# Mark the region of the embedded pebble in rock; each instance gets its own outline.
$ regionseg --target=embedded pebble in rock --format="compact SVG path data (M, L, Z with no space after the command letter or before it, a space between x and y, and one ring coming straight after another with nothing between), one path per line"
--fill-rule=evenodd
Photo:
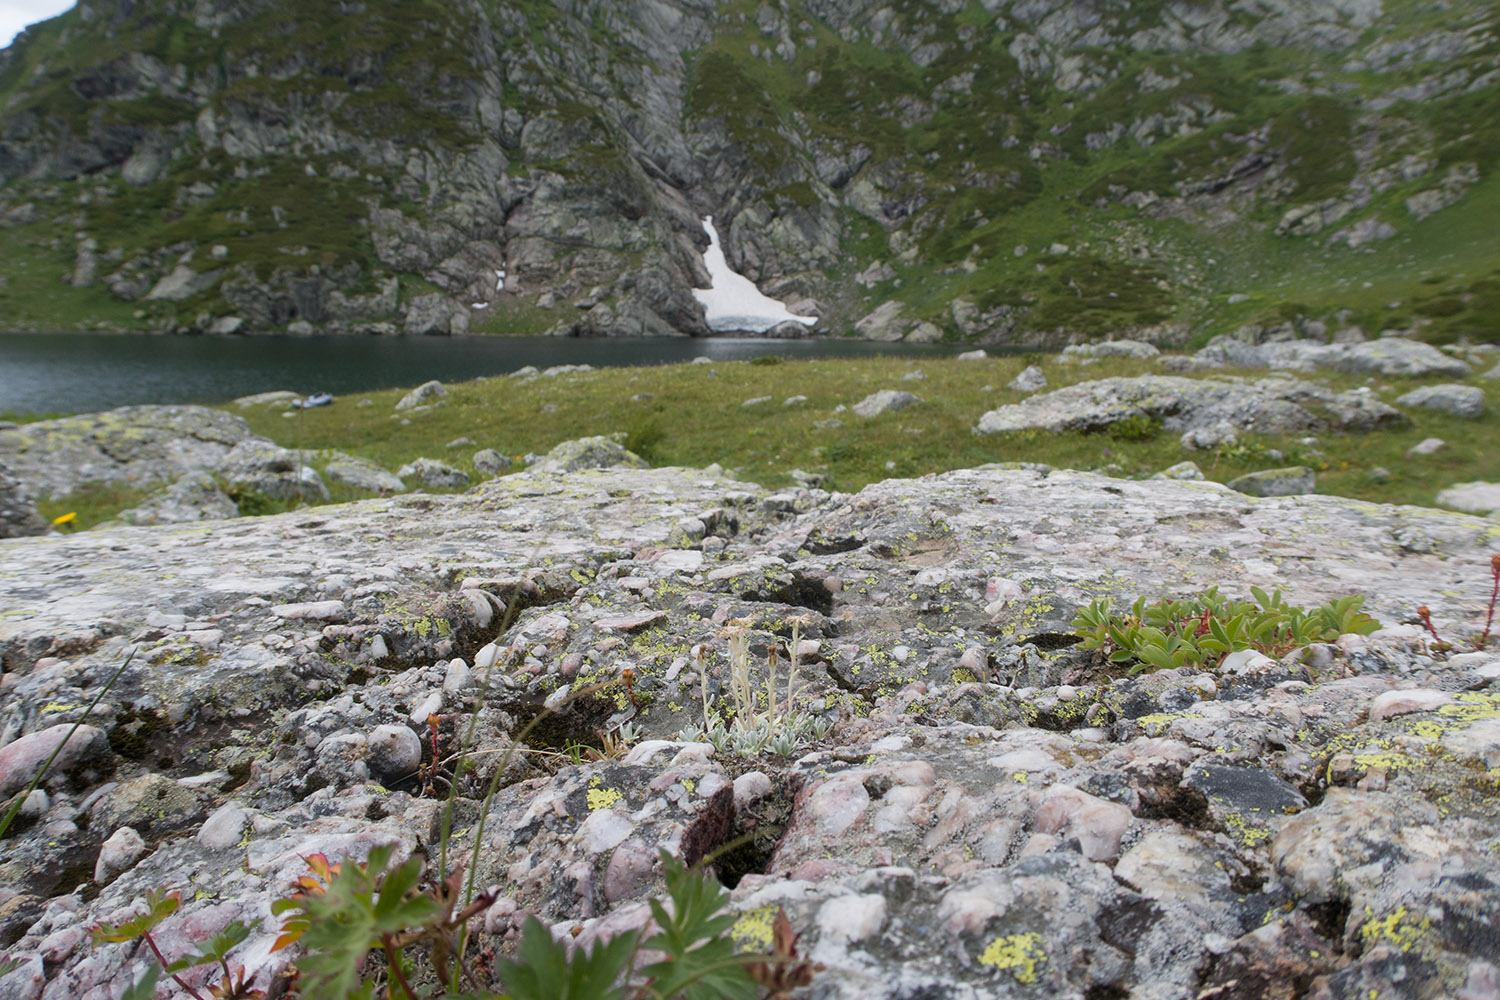
M1113 858L1118 854L1121 840L1133 819L1130 809L1123 805L1102 800L1077 789L1061 785L1054 785L1043 794L1032 823L1036 831L1077 839L1085 856L1096 862Z
M109 754L109 742L105 733L94 725L80 725L74 733L70 724L60 724L21 737L0 748L0 796L8 796L28 785L50 756L57 750L57 755L42 782L42 787L53 787L64 783L70 773Z
M1430 1000L1484 994L1493 958L1480 933L1500 910L1492 771L1500 765L1500 660L1471 648L1484 626L1495 525L1467 515L1315 496L1255 498L1209 483L990 467L874 484L852 495L799 485L773 493L710 470L595 467L572 473L520 471L459 494L387 497L213 525L115 528L4 543L0 771L12 796L133 647L131 662L7 838L0 873L0 927L20 968L0 988L53 999L120 996L141 972L136 950L88 944L86 928L128 912L153 887L182 890L183 915L161 927L173 955L235 920L262 917L319 852L338 863L385 844L434 866L448 790L407 779L436 735L441 756L467 740L471 767L437 772L456 794L452 836L472 846L486 789L499 788L466 869L503 895L472 927L475 945L507 955L530 913L584 945L645 923L664 886L658 847L688 861L716 857L744 931L785 910L802 954L824 965L807 992L824 1000L1010 996L1120 997L1399 996ZM1359 591L1384 629L1296 650L1237 655L1218 668L1133 674L1069 643L1072 617L1091 600L1182 597L1214 584L1235 600L1261 585L1307 607ZM823 731L745 756L702 742L703 698L726 719L732 709L729 629L746 638L751 690L767 691L769 650L777 648L777 705ZM146 845L136 863L83 894L43 876L61 861L88 874L107 835L128 824ZM265 926L233 954L263 991L295 960ZM638 736L618 754L568 761L558 751L623 731ZM1421 603L1454 649L1444 652L1409 617ZM328 604L333 616L280 612Z
M367 762L370 770L377 778L387 781L409 775L417 770L422 761L422 744L417 734L406 725L386 724L374 728L367 738L368 754Z
M878 934L885 922L887 911L886 899L883 895L868 894L837 897L823 904L818 915L818 923L824 940L847 944L864 941Z
M105 840L101 846L93 875L95 882L102 884L108 883L135 865L146 852L146 845L140 834L130 827L120 827Z
M1374 724L1396 716L1418 712L1430 712L1455 702L1451 693L1428 689L1407 689L1387 692L1376 697L1371 703L1369 709L1369 721Z
M228 802L215 811L203 824L196 836L197 842L208 850L224 850L238 845L249 819L247 812L236 802Z

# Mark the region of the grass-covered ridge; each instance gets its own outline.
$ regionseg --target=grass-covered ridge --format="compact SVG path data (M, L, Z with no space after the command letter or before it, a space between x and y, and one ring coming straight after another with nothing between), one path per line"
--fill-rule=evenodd
M985 411L1025 397L1004 387L1028 363L1041 363L1053 389L1075 382L1155 371L1151 363L1112 358L1084 366L1013 356L980 361L891 359L699 364L607 369L527 380L499 377L449 384L447 402L414 414L394 411L400 389L342 398L332 406L285 418L278 411L229 409L244 413L256 432L315 457L319 449L336 449L372 459L392 471L419 456L438 458L476 475L470 456L484 447L517 457L546 451L564 440L598 434L624 434L626 443L654 465L705 466L716 462L740 478L772 487L793 485L792 469L824 476L827 488L850 491L890 477L911 477L994 462L1039 462L1061 468L1098 469L1123 477L1144 477L1191 458L1211 480L1223 482L1256 469L1304 463L1317 471L1317 492L1381 502L1432 505L1439 489L1458 481L1500 479L1500 418L1493 410L1474 421L1413 409L1411 427L1367 434L1322 434L1312 441L1301 436L1247 435L1214 451L1188 451L1174 435L1148 425L1094 434L1027 431L981 437L971 431ZM882 389L910 390L925 402L869 420L841 410ZM1387 402L1429 380L1319 375L1315 380L1338 390L1367 384ZM1443 438L1447 446L1434 454L1407 459L1405 451L1429 436ZM475 443L450 450L445 444L463 436ZM1492 380L1470 379L1493 394Z

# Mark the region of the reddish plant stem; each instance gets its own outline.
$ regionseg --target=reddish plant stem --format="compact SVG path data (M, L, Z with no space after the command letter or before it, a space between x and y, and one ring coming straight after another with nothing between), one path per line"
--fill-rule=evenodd
M168 968L170 963L166 959L156 944L150 932L146 931L142 935L145 941L155 955L164 970ZM205 1000L202 996L176 973L169 973L176 983L196 1000Z
M401 969L399 955L391 939L390 934L382 935L382 942L387 957L390 973L397 981L408 997L414 1000L417 996Z
M1500 598L1500 555L1492 555L1491 562L1493 583L1491 596L1489 600L1485 626L1477 646L1481 650L1485 648L1491 631L1497 599Z

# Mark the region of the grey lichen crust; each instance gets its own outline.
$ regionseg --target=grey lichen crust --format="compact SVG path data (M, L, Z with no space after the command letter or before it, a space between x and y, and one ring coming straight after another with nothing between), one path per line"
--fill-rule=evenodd
M1201 480L1118 481L1088 474L987 467L873 485L853 496L803 488L775 493L698 470L617 468L509 475L459 495L393 497L210 525L105 528L72 536L0 541L0 650L5 670L0 776L6 780L81 708L129 648L136 657L91 720L97 734L51 779L0 870L4 929L44 999L118 989L138 971L127 946L90 946L80 930L160 884L182 889L193 922L165 926L163 948L235 918L258 915L300 875L310 852L361 856L379 842L433 855L440 804L411 770L433 733L450 755L477 709L475 769L439 776L459 784L458 838L472 837L482 789L498 771L501 784L479 852L479 879L502 893L476 933L498 947L530 912L590 940L642 923L660 883L658 844L692 861L738 841L716 864L734 888L738 939L765 947L776 907L784 908L821 971L810 997L1206 996L1480 996L1500 974L1478 928L1498 909L1495 768L1500 762L1500 656L1442 653L1411 620L1418 604L1457 646L1480 628L1500 526L1477 517L1314 496L1256 499ZM1386 630L1220 670L1108 678L1067 636L1073 612L1097 597L1182 596L1216 585L1236 595L1257 584L1304 605L1359 591ZM732 642L741 642L759 714L774 658L779 708L827 723L826 736L743 756L678 736L731 705ZM127 827L143 839L138 860L111 847L108 881L90 901L48 859L91 871L105 838ZM602 747L627 724L634 740L618 758L570 760L568 744ZM268 926L249 944L264 982L293 957L266 953ZM523 753L500 752L525 731Z

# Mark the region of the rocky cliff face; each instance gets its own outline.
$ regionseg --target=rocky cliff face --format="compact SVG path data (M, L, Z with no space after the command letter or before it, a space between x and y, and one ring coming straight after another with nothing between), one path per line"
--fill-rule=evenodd
M734 889L735 936L763 946L769 916L782 906L820 971L807 997L1315 997L1487 998L1496 992L1496 766L1500 761L1500 658L1461 650L1481 631L1497 539L1493 520L1315 496L1255 500L1218 486L991 467L873 485L855 496L802 490L774 494L697 469L613 469L505 476L463 495L375 500L215 525L102 529L75 536L0 541L0 797L15 794L131 648L135 657L25 808L0 865L0 935L20 967L0 980L0 997L115 996L151 961L142 946L89 944L92 922L120 918L153 886L181 890L185 910L158 929L157 944L172 956L235 920L263 919L318 851L337 861L388 843L436 864L440 803L415 772L431 740L444 761L467 739L476 767L439 770L460 787L454 830L468 859L485 787L497 770L500 789L472 857L500 899L474 926L473 948L507 949L528 912L587 943L642 923L661 885L656 846L693 858L743 837L716 869ZM1240 655L1215 670L1108 676L1095 655L1068 647L1068 618L1093 597L1186 596L1209 586L1282 588L1298 604L1361 592L1386 629L1269 658ZM756 692L774 669L782 716L818 721L786 744L717 748L693 738L707 701L727 711L740 640ZM271 920L230 956L265 988L297 951L270 952ZM599 748L628 721L640 739L622 755L573 764L559 751L570 743ZM1447 651L1407 621L1420 603L1455 648Z
M1486 336L1497 313L1491 242L1458 218L1492 204L1500 56L1490 4L1416 14L1371 0L1279 0L1250 12L1229 5L839 0L715 3L704 0L468 0L458 3L88 0L0 52L0 227L7 326L452 333L485 330L591 335L706 334L691 288L706 283L699 216L715 215L732 264L798 311L822 313L825 330L889 339L943 335L997 342L1054 343L1128 331L1162 341L1267 313ZM1377 298L1353 278L1401 273ZM1408 270L1441 248L1449 254L1441 274Z

